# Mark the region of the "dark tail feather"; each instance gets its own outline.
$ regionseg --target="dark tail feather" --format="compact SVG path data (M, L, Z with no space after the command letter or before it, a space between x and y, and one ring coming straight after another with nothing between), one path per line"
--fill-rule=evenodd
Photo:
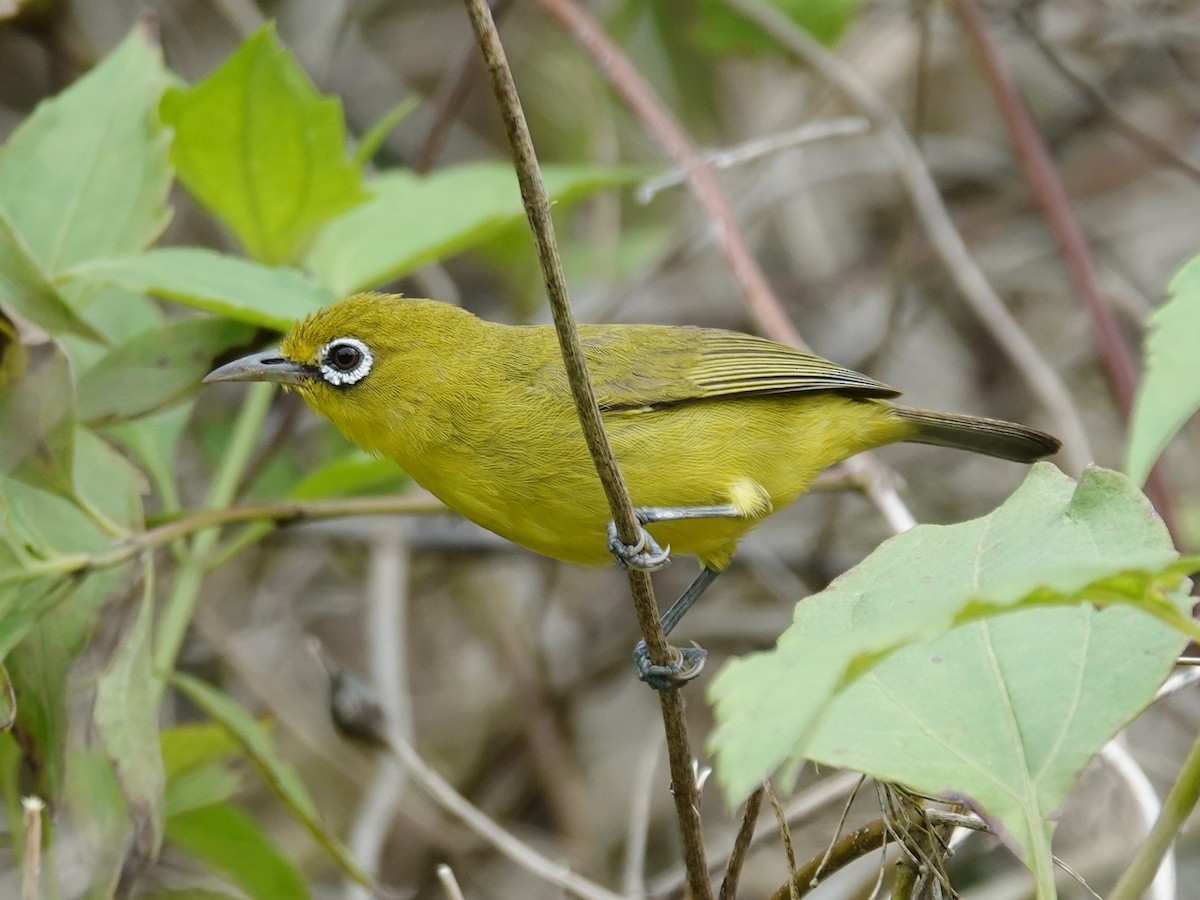
M902 418L916 426L916 432L907 441L960 449L1018 462L1031 463L1057 452L1061 445L1059 439L1038 430L1014 423L964 415L944 413L898 405L893 408Z

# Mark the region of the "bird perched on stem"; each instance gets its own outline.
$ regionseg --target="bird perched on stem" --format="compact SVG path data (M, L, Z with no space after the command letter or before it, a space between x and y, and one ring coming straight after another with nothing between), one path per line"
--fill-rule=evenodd
M516 543L553 558L584 564L603 564L614 554L626 565L654 570L666 564L670 550L698 557L703 571L662 619L667 633L730 560L740 538L761 519L797 499L822 470L859 452L902 441L947 446L1028 464L1059 450L1057 438L1019 424L903 406L891 400L899 391L804 351L746 334L708 328L644 325L583 325L579 333L608 436L644 529L641 545L625 548L614 535L604 494L580 429L553 327L499 325L438 301L364 292L322 309L294 326L277 349L239 359L211 372L204 381L271 381L290 386L361 448L396 461L414 480L468 519ZM667 690L696 675L703 662L702 648L685 649L672 667L651 666L642 644L635 654L643 680Z

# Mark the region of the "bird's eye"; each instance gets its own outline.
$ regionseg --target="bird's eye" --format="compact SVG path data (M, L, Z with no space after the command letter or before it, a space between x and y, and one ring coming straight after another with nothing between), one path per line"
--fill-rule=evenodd
M319 369L324 380L333 386L346 386L358 382L370 372L374 357L366 345L356 338L342 337L329 342L319 352Z
M332 348L329 354L329 361L334 367L343 372L353 371L361 361L362 357L361 351L357 348L347 344L342 344Z

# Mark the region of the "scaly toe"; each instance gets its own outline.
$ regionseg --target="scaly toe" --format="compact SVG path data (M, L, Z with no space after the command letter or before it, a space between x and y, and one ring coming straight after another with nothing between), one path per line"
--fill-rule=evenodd
M652 572L665 568L670 562L670 545L663 550L645 528L640 528L639 542L634 545L626 545L618 538L615 523L609 521L607 528L609 549L623 567Z
M645 640L637 642L633 655L640 679L658 691L668 691L677 689L697 677L703 669L706 661L707 651L695 643L687 648L667 647L671 654L671 661L666 665L654 665L650 660Z

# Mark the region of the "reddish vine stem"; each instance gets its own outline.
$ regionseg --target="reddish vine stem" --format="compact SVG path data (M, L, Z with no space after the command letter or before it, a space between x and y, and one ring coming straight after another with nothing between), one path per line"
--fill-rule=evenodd
M711 166L705 162L681 128L673 121L650 87L620 49L608 37L598 22L573 0L538 0L543 9L573 36L601 70L623 101L646 127L676 165L685 172L691 188L720 231L719 243L750 310L764 333L781 342L803 347L805 343L785 312L751 253Z
M1051 156L1004 60L988 32L983 14L974 0L951 0L951 4L979 60L986 80L1011 136L1026 178L1058 247L1071 282L1089 315L1103 370L1123 417L1128 421L1135 394L1135 363L1110 306L1101 289L1090 247ZM1147 482L1147 491L1178 545L1179 536L1175 520L1173 500L1160 467L1156 466Z

